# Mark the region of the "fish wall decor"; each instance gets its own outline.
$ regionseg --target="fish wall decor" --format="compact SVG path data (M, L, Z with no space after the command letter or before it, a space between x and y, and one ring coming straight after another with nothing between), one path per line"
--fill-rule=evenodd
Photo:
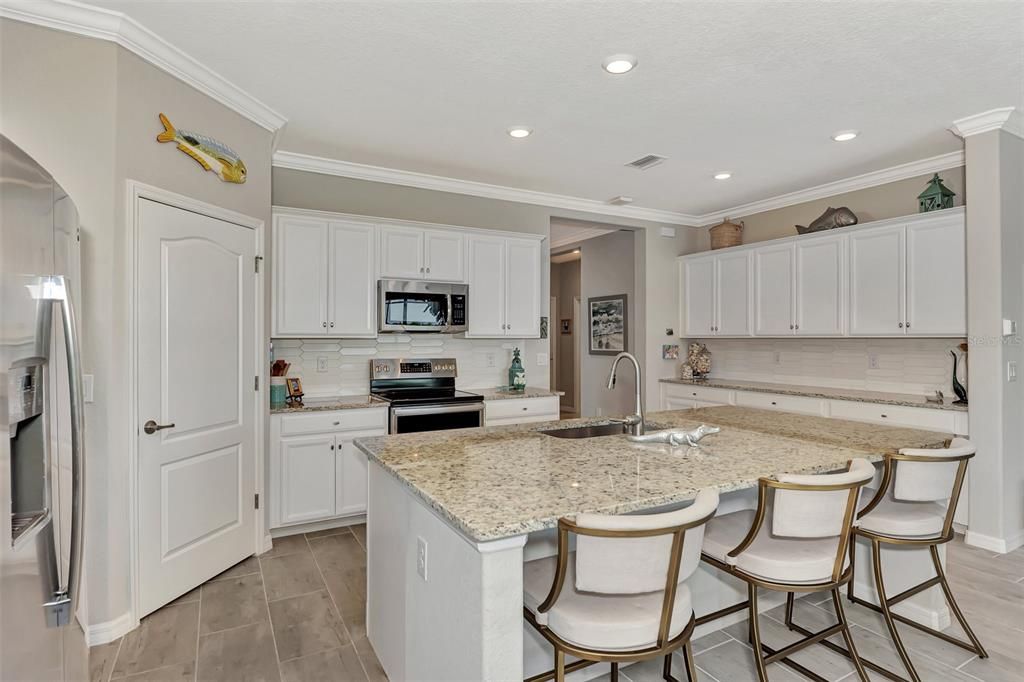
M222 181L240 184L245 183L247 172L245 165L236 152L218 140L186 130L175 128L164 114L160 113L159 118L165 130L155 137L159 143L176 142L178 149L192 158L206 170L215 173Z

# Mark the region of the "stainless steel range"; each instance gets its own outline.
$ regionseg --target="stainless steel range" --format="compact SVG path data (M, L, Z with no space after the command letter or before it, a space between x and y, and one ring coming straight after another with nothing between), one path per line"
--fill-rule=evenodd
M370 394L390 402L389 433L393 434L477 427L483 426L484 405L483 396L455 389L457 367L455 358L433 359L379 359L370 361Z

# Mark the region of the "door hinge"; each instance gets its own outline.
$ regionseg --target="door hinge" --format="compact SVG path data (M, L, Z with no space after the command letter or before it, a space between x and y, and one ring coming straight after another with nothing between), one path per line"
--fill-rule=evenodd
M259 493L256 493L254 496L255 509L259 509L260 507L259 500L260 502Z
M259 377L258 375L254 377L254 389L255 391L259 391Z
M260 268L261 262L264 258L261 256L255 256L254 261L255 268L255 272L258 273L260 272Z

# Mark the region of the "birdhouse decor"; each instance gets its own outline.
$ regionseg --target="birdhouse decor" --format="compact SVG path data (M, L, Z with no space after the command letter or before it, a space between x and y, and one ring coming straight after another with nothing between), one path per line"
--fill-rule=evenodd
M929 182L927 187L922 193L918 195L919 207L919 212L921 213L950 208L954 207L953 200L955 193L943 185L942 181L937 172Z

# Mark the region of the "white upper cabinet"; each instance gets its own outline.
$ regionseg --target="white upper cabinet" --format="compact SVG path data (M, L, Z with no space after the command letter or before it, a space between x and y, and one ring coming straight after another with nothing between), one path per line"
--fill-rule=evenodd
M716 321L714 325L716 336L748 336L751 332L750 306L751 302L751 254L748 250L716 256L715 297Z
M373 337L377 336L376 305L376 280L373 266L376 236L374 226L365 224L333 221L329 224L329 275L330 285L328 289L328 334L349 337Z
M464 252L464 237L462 233L449 230L426 230L414 227L382 226L380 230L380 273L382 278L405 279L421 279L457 282L465 281Z
M472 235L467 238L469 297L467 337L493 337L512 336L520 338L539 337L540 329L541 246L539 241L533 240Z
M442 281L459 282L465 281L465 257L464 236L460 233L449 231L424 231L424 266L426 279Z
M850 334L856 336L880 336L905 334L905 229L885 227L852 233L849 237L850 299Z
M682 291L682 328L684 336L691 337L713 336L715 323L715 258L711 256L683 260L681 267Z
M908 225L906 231L906 313L905 328L908 334L958 336L966 335L966 284L965 223L959 216L943 216L936 219Z
M755 291L755 334L769 336L791 335L795 332L794 299L795 271L795 256L793 243L786 243L781 245L769 246L756 249L754 253Z
M844 334L845 306L845 259L846 235L800 240L795 243L796 286L795 309L795 332L799 335L822 336L835 336Z
M505 246L506 250L505 320L506 328L506 335L520 337L540 337L540 318L541 250L539 241L529 240L508 239ZM475 295L471 287L470 299Z
M322 221L279 215L274 222L274 251L272 255L273 276L273 332L275 336L294 335L316 336L327 333L328 241L327 224Z
M380 274L382 278L407 279L421 279L425 277L423 229L389 226L382 226L380 230Z
M793 237L680 257L681 315L680 326L683 337L732 336L863 336L867 337L920 336L960 337L966 335L966 251L964 209L958 208L855 226L831 232Z

